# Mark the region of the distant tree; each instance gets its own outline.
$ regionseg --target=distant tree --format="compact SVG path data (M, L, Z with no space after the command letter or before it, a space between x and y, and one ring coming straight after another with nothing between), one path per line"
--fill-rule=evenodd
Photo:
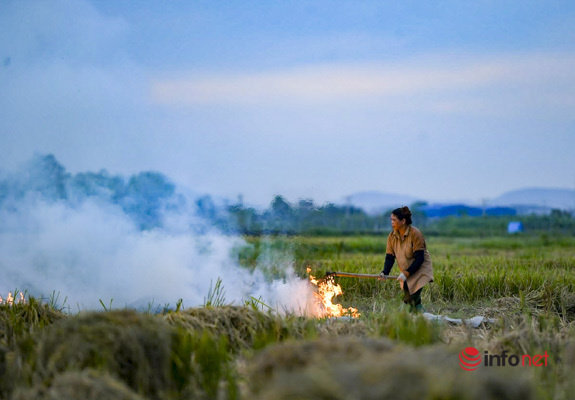
M427 205L428 207L428 202L424 201L417 201L412 204L411 205L410 207L412 211L422 211Z
M410 209L412 212L412 218L414 225L419 226L425 226L427 221L426 215L425 212L425 208L428 204L427 202L423 201L418 201L411 204Z
M272 213L276 216L281 217L286 217L290 215L292 211L292 209L289 203L280 195L276 195L272 201L271 206Z
M128 183L128 196L136 197L140 197L149 201L155 201L162 198L168 197L173 195L175 191L175 185L168 180L163 174L151 171L143 172L131 177Z
M212 220L216 217L216 207L211 196L205 195L196 200L196 205L198 210L198 214L202 217Z
M29 166L27 178L27 182L24 183L26 187L25 190L32 190L40 193L46 198L53 200L66 199L67 195L66 186L70 176L62 165L57 160L53 154L34 157Z
M238 232L242 234L255 235L261 234L262 228L259 222L260 216L254 208L244 208L242 205L239 204L228 207L229 216L233 218L233 225L229 229L232 231Z
M161 215L160 211L164 203L175 194L175 185L168 180L162 173L148 171L140 173L131 177L127 185L125 196L120 201L125 212L131 216L138 222L141 229L150 229L161 225Z
M98 197L105 200L115 202L120 198L124 196L126 191L126 185L122 176L112 176L104 169L97 173L89 172L75 174L69 182L69 196L75 200L82 200L88 197Z
M309 213L315 211L316 209L314 202L310 199L303 199L299 200L298 205L297 207L299 212L304 213Z

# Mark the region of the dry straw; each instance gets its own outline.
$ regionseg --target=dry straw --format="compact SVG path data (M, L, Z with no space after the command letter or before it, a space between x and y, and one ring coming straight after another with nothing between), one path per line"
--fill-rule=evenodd
M179 345L183 339L174 328L157 317L137 313L133 311L119 311L81 314L74 317L70 317L48 326L28 340L21 341L19 357L22 364L22 382L52 386L58 376L64 372L91 369L104 371L114 378L121 381L137 393L145 394L152 399L163 399L167 393L183 390L173 378L173 374L186 375L190 370L191 348L186 354L185 347ZM184 348L182 352L175 351Z
M476 400L489 398L527 400L535 398L527 374L481 368L472 374L461 369L457 361L458 349L442 346L429 346L415 349L398 346L385 339L371 339L341 338L281 344L265 349L253 359L249 366L250 398L271 400L280 399L380 399L385 398L418 399L463 399Z
M137 394L120 381L109 376L92 370L66 372L56 376L49 388L42 384L38 384L34 387L29 389L21 389L16 391L11 400L76 400L80 399L85 400L145 400L145 398Z

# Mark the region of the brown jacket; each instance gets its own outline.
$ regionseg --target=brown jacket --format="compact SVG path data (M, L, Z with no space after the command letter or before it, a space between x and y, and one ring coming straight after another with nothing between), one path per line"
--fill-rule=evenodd
M428 283L433 281L433 272L431 258L426 246L425 238L419 229L409 225L401 238L398 232L394 230L389 234L387 242L386 253L395 256L401 272L405 272L411 265L415 259L414 252L420 250L424 250L424 260L422 265L413 275L409 276L406 281L411 295ZM401 284L403 290L403 281Z

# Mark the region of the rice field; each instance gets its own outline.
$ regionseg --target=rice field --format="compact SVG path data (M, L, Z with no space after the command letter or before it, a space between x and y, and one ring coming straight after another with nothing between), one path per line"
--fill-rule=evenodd
M424 289L423 302L428 312L456 318L483 316L494 319L478 328L426 320L423 316L410 314L403 307L397 282L350 278L335 278L342 287L341 305L359 308L360 319L319 319L294 315L278 316L255 300L244 305L228 305L213 292L205 307L165 309L159 313L104 309L98 312L65 313L53 302L27 298L25 302L0 305L0 399L9 399L351 399L378 399L390 397L401 399L571 399L575 387L575 239L568 237L508 237L483 239L427 238L434 266L435 281ZM273 253L266 270L272 280L286 275L286 262L303 278L309 266L317 278L329 271L379 273L383 266L385 237L284 237L264 238L246 238L247 245L235 250L242 268L255 268L266 253ZM471 372L460 367L461 352L470 346L478 350L484 361ZM514 365L497 366L504 354L543 360L548 365Z

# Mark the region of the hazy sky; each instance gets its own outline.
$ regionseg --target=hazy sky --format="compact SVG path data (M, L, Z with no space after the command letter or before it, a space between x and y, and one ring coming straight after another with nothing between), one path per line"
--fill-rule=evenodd
M428 199L468 199L477 201L523 187L574 187L575 178L575 2L571 1L227 1L52 1L0 0L0 168L13 168L37 153L52 153L72 172L106 169L112 173L128 174L155 169L196 191L234 197L243 192L246 201L267 204L274 194L284 194L291 202L306 196L321 202L365 190L392 192Z

